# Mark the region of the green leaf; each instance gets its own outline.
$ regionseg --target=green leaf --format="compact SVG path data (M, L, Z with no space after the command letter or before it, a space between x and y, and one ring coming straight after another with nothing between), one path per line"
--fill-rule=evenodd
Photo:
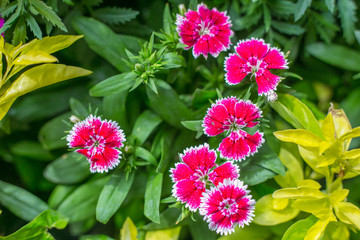
M39 26L36 21L31 15L27 13L25 16L26 22L28 26L29 26L31 31L34 33L35 37L39 38L40 40L42 37L42 32Z
M85 183L79 187L66 198L61 204L58 209L60 213L69 218L69 223L85 220L95 215L96 206L101 190L109 179L109 176ZM76 209L76 211L73 210Z
M203 125L203 120L195 120L193 121L182 121L181 124L186 128L193 131L198 132L202 132L203 130L202 123Z
M287 23L285 22L273 21L272 23L272 27L282 33L284 33L290 35L300 35L304 33L305 31L306 30L302 27L296 24Z
M151 90L147 89L147 94L149 98L150 103L150 107L157 113L167 122L172 126L181 127L181 121L187 120L192 118L192 114L186 106L179 98L176 92L172 89L170 85L163 81L158 80L156 83L158 91L158 95L152 92Z
M333 13L334 12L335 4L335 0L325 0L325 3L330 12Z
M55 209L59 206L68 195L75 190L76 186L58 185L53 189L53 190L50 195L48 200L48 204L50 208Z
M317 58L333 66L341 68L347 70L359 72L360 70L360 66L358 63L360 60L360 52L356 51L353 49L348 48L341 45L334 44L328 45L321 43L313 43L306 46L306 50L312 55Z
M313 215L305 219L297 221L297 222L292 225L291 226L285 233L282 238L282 240L304 240L308 230L316 223L318 219L314 216Z
M298 0L296 4L295 15L294 13L295 17L295 22L299 20L304 14L307 9L311 4L312 0Z
M128 129L128 125L126 107L126 101L128 93L128 91L116 94L104 97L103 102L103 112L106 119L111 119L119 123L121 129Z
M142 145L154 130L161 122L162 121L160 117L156 114L150 110L146 110L138 117L135 123L133 128L132 135L135 139L136 143L140 146Z
M18 156L30 158L39 161L47 161L52 160L52 154L47 150L42 147L38 142L32 141L21 141L11 145L10 149L12 153Z
M152 152L150 152L144 148L140 147L137 146L135 149L135 155L139 158L141 158L153 165L156 166L158 165L156 159L151 153Z
M202 239L210 240L214 240L218 239L216 232L209 229L208 224L207 222L203 221L203 217L199 214L198 213L194 213L192 217L196 223L197 224L190 224L188 225L190 229L191 236L193 240L204 240Z
M65 26L62 22L61 20L55 13L52 9L52 8L46 5L43 1L37 0L28 0L29 2L40 14L44 18L59 28L63 31L67 32L67 30Z
M179 68L179 67L187 65L186 64L185 59L180 55L174 52L169 52L165 54L164 54L162 59L162 63L165 70L166 69Z
M124 92L129 90L133 84L133 83L137 76L134 72L128 72L113 76L104 80L96 85L90 89L90 95L96 97L106 96L113 95L119 93Z
M74 98L70 98L70 107L72 112L77 116L79 116L85 118L89 115L89 113L85 106L78 100Z
M163 29L165 33L170 34L171 34L171 25L173 24L173 20L171 16L170 8L168 3L166 3L164 8L163 15Z
M65 136L65 131L69 131L71 127L67 126L64 122L65 121L70 121L68 120L72 114L70 113L66 113L64 114L59 116L45 123L41 128L39 132L39 137L38 135L39 140L44 147L45 148L49 150L52 150L61 148L66 147L66 141L63 137Z
M338 0L337 2L339 13L340 18L343 31L343 35L345 39L348 44L352 44L354 42L355 38L354 39L355 23L357 22L356 11L357 7L354 1L352 0Z
M209 91L200 89L196 89L193 95L192 104L194 107L199 108L204 106L205 105L209 104L209 100L212 99L216 99L217 95L216 91Z
M147 182L145 194L144 215L149 219L156 223L160 224L160 217L159 210L161 194L163 175L162 173L152 173L149 178Z
M92 13L93 17L97 18L104 22L111 24L115 24L124 23L130 21L136 17L139 13L138 11L130 9L125 8L111 7L106 7L98 9L97 9Z
M153 230L165 229L173 227L176 223L178 218L181 213L181 210L177 208L168 208L160 214L160 224L152 222L142 227L142 230L148 231Z
M59 158L54 161L47 166L44 171L44 177L48 180L54 183L61 184L73 184L81 182L85 179L90 175L89 164L87 160L84 156L80 154L75 152L71 152L63 155Z
M45 202L44 202L36 196L29 192L21 188L11 184L4 182L0 180L0 201L1 205L9 209L13 214L26 221L30 221L42 212L49 208Z
M293 129L295 130L289 129L291 130L286 130L278 131L273 133L277 139L278 139L285 142L290 142L306 147L319 147L322 140L318 136L307 130L299 129Z
M241 167L241 170L240 179L244 181L244 183L250 186L256 185L274 177L274 176L278 175L277 173L261 166L252 164L248 164L248 165Z
M278 100L273 103L270 103L270 105L279 115L296 128L306 129L314 133L320 137L322 137L322 132L318 122L312 113L307 106L294 96L287 94L279 94Z
M263 4L263 8L264 18L265 31L268 32L270 28L272 19L271 18L271 14L269 8L265 5L267 4Z
M120 36L114 33L109 27L102 23L96 20L91 18L81 17L76 17L73 21L73 26L76 31L81 34L85 35L85 39L90 48L105 59L117 69L122 72L128 72L130 69L125 64L123 59L127 58L125 51L126 48L133 49L133 44L137 44L138 38L126 36Z
M84 235L80 236L79 240L115 240L115 239L108 236L106 235L99 234L95 235Z
M102 190L96 207L96 219L102 223L106 224L119 208L126 197L132 185L134 179L135 173L134 171L130 173L128 177L126 173L122 171L118 171L113 173L110 179L106 184Z
M54 228L59 229L63 229L67 226L68 219L63 216L59 213L50 209L43 212L34 219L29 223L14 233L8 236L4 237L0 237L1 240L16 240L20 239L25 240L35 239L50 240L56 240L52 236L47 230Z
M341 221L347 224L351 224L355 226L359 231L360 229L360 209L355 205L351 203L347 202L340 202L336 204L334 208L337 216Z
M137 229L133 222L132 221L129 217L127 217L121 229L120 233L121 239L128 240L134 240L138 239L136 237L138 233L137 234Z
M81 4L82 3L87 6L89 7L93 7L98 6L102 3L103 3L103 0L81 0Z
M21 43L25 43L25 42L27 38L27 33L26 28L25 21L23 16L21 16L18 20L14 30L13 35L12 43L13 45L17 45Z
M23 95L27 93L35 90L42 87L46 86L62 81L82 76L88 75L92 72L81 68L59 64L44 64L39 66L34 67L26 71L17 78L3 94L0 98L0 105L10 102Z

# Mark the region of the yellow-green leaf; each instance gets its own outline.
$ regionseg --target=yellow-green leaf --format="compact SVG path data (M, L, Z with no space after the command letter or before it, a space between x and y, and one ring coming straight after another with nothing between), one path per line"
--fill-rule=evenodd
M348 151L343 154L343 159L353 159L360 158L360 147L359 149L355 149Z
M300 187L302 188L287 188L278 190L273 193L273 197L276 198L280 198L299 199L319 199L327 197L325 196L327 195L323 193L317 189L305 187Z
M6 114L9 110L15 100L11 100L13 101L9 101L3 104L0 104L0 120L3 119Z
M56 36L50 37L45 37L40 40L41 39L35 39L28 43L23 45L14 51L11 57L13 58L21 52L26 55L29 51L37 51L37 50L45 52L49 54L56 52L65 48L66 48L71 45L76 41L83 37L82 35L60 35Z
M274 199L271 194L268 194L259 199L256 204L255 211L255 216L254 221L256 224L268 226L275 225L288 221L294 218L298 215L299 211L291 207L290 201L287 199Z
M295 143L301 146L310 147L319 147L319 146L322 141L318 136L311 132L307 130L301 129L295 129L293 130L286 130L274 132L275 137L282 141Z
M305 240L316 240L320 239L320 238L325 230L325 229L329 222L329 219L322 219L324 220L319 220L308 230L306 235L304 239Z
M358 207L351 203L347 202L339 202L334 206L335 212L338 218L343 222L347 224L351 224L355 226L356 228L360 230L360 210Z
M179 225L178 227L164 230L152 231L148 231L145 236L145 240L160 240L158 239L165 240L178 240L180 233L181 228Z
M21 54L20 56L15 59L13 63L16 65L27 65L43 63L47 63L54 62L58 61L56 57L52 56L49 54L43 51L36 50L32 50L25 54Z
M315 166L318 167L324 167L328 166L332 164L337 160L340 160L342 153L342 144L337 140L327 148L324 152L320 153L321 155L319 158L319 163Z
M327 167L317 167L320 161L319 160L319 149L317 148L303 147L299 146L299 152L301 156L308 165L315 171L325 176L329 176L330 175L329 168Z
M334 205L342 201L346 198L349 193L349 190L347 189L339 189L341 190L337 190L331 193L329 198L331 203L332 204Z
M340 141L343 141L357 137L360 137L360 127L357 127L348 132L344 134L340 137Z
M81 68L59 64L44 64L39 66L34 67L26 71L17 78L8 88L3 94L0 98L0 106L14 101L18 97L42 87L66 80L82 76L88 75L92 72ZM1 113L1 115L5 115L7 113ZM10 107L7 104L6 107Z
M136 240L137 233L137 229L133 222L132 221L129 217L127 217L124 223L120 232L120 235L122 240Z
M321 128L322 131L325 139L326 141L331 142L335 140L335 129L333 117L332 112L329 112L328 114L322 123Z
M292 207L301 211L312 213L316 216L314 213L318 212L323 209L328 209L326 210L330 211L330 203L328 199L327 198L324 198L320 199L299 199L293 202Z
M287 148L287 144L282 144L280 149L279 158L284 165L287 169L285 176L279 175L274 177L275 181L283 188L290 187L296 187L300 181L302 181L304 177L303 170L303 169L300 163L300 157L295 156L294 152Z
M316 181L310 179L306 179L304 180L300 182L299 181L298 187L306 187L310 188L319 189L321 188L321 185Z
M349 229L344 223L337 221L339 222L330 222L327 227L325 231L324 240L349 240L350 238L350 234Z
M337 140L338 139L343 135L348 132L352 129L351 125L345 113L342 109L333 109L331 106L330 111L332 112L335 130L335 135ZM348 149L351 140L346 140L344 144L345 149Z

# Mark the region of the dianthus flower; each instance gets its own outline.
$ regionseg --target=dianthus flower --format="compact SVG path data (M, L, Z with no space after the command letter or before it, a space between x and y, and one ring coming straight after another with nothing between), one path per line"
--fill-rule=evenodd
M239 100L234 97L230 97L217 100L208 110L203 121L204 133L209 136L215 136L226 131L227 136L221 143L218 149L221 153L220 157L230 159L238 160L240 161L246 157L254 154L264 141L263 134L258 131L252 135L242 130L244 127L251 128L255 126L260 122L256 121L261 117L262 111L254 104L248 100L247 101Z
M122 147L125 140L125 135L116 122L112 121L103 120L99 117L91 115L84 120L75 124L67 137L68 145L71 148L77 148L75 151L87 157L90 164L90 172L106 172L110 169L112 169L120 163L121 153L118 148Z
M180 42L186 45L185 49L189 49L193 46L193 56L196 58L202 54L206 59L209 52L213 57L217 57L221 51L225 51L230 48L230 38L233 34L230 28L232 26L229 18L226 14L226 12L219 12L215 7L212 10L208 9L203 3L198 5L197 11L190 10L183 16L178 14L176 22L177 27L177 31L180 37Z
M5 21L2 17L1 19L1 14L0 17L0 30L3 26ZM0 34L4 37L4 33Z
M244 186L242 181L235 179L225 179L224 181L206 192L201 199L201 204L199 210L200 214L204 216L204 220L208 222L210 229L224 235L230 234L235 231L234 228L238 225L242 227L249 224L252 220L254 210L255 200L253 200L249 190L247 190L247 185Z
M279 76L273 74L268 70L273 69L288 69L288 63L284 55L280 50L265 43L263 39L255 39L253 38L249 40L240 41L235 48L235 53L229 55L225 61L225 69L226 73L225 76L226 82L230 85L239 84L246 75L251 74L251 78L255 77L258 87L258 95L265 95L270 101L274 101L278 98L275 92L277 86L281 79Z
M180 155L182 162L176 164L174 168L170 169L172 181L175 183L173 187L173 196L179 201L186 204L186 206L192 211L196 211L200 205L200 199L206 190L207 185L217 185L225 179L231 179L238 178L239 174L239 168L231 162L226 162L225 164L218 166L215 163L217 156L215 151L209 149L208 143L197 147L192 147L185 150L184 153Z

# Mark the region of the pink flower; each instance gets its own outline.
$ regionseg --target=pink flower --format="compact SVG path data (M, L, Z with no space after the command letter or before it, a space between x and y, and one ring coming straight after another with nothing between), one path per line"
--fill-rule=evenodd
M239 176L239 168L231 162L227 162L219 167L215 163L217 156L215 151L209 149L208 143L197 147L192 147L184 151L184 154L180 155L182 162L176 164L174 168L170 169L172 181L175 183L173 187L173 196L183 203L192 211L196 211L200 205L200 199L206 190L207 185L217 185L225 179L229 178L233 179Z
M254 76L258 86L258 94L267 96L270 101L275 101L277 97L275 91L277 86L281 79L279 76L273 74L268 70L273 69L288 69L288 63L284 55L280 50L265 43L263 39L255 39L253 38L249 40L240 41L235 48L235 53L231 54L226 58L225 67L226 74L225 75L226 82L230 85L239 84L246 75L251 74L251 78Z
M193 55L196 59L201 53L206 59L209 52L213 57L217 57L221 51L225 51L230 48L230 38L233 34L230 28L232 26L229 18L226 14L226 12L220 12L215 8L210 10L203 4L199 4L196 11L190 10L183 16L178 14L176 22L177 28L180 38L180 42L186 45L185 49L189 49L193 46Z
M209 136L215 136L225 131L228 136L223 140L218 149L221 153L220 157L229 159L240 160L240 161L247 156L254 154L264 141L263 134L257 131L256 133L252 135L242 130L244 127L251 128L255 126L260 122L256 121L261 117L262 111L254 104L250 101L239 100L234 97L230 97L217 100L208 110L203 121L204 133Z
M84 120L75 124L67 137L68 145L71 148L78 148L75 151L86 156L90 164L90 172L106 172L110 169L112 169L117 166L120 162L121 157L120 156L121 152L117 149L122 147L125 140L125 135L119 127L117 123L113 121L101 120L102 118L91 115Z
M235 231L234 228L238 225L242 227L249 224L254 216L254 210L255 200L253 200L249 190L247 190L247 185L244 186L242 181L235 179L226 179L216 187L213 187L205 193L201 199L200 214L204 216L204 220L208 222L210 229L224 235L230 234Z
M0 30L3 26L5 21L4 19L0 17ZM4 33L0 34L4 37Z

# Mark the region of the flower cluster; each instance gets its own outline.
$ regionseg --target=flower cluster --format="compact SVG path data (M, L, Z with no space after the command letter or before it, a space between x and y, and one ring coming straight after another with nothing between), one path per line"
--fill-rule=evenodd
M221 51L225 51L230 48L231 43L230 38L233 34L230 28L232 26L229 18L226 14L226 12L219 12L215 7L211 10L207 8L205 4L199 4L197 10L197 11L190 10L183 16L178 14L176 23L178 32L180 37L180 42L186 45L185 49L189 49L193 46L193 56L196 58L202 54L206 59L209 52L213 57L217 57Z
M106 172L110 169L112 169L120 163L121 153L118 148L122 147L126 137L116 122L100 119L102 118L91 115L85 119L75 124L67 137L68 146L71 148L77 148L75 151L87 157L90 164L90 172Z
M241 226L248 225L252 219L254 210L255 201L252 200L246 185L244 186L242 181L238 180L239 174L238 166L229 161L219 166L215 163L217 156L215 150L210 150L208 144L197 146L185 150L180 156L181 162L176 164L174 168L170 170L173 183L173 196L179 201L186 204L190 211L194 211L199 210L200 214L204 216L204 220L209 223L209 228L221 234L226 235L234 231L235 226Z
M254 127L260 122L256 121L262 116L262 112L256 105L249 101L238 100L236 97L230 97L217 100L208 110L203 121L204 133L208 136L215 136L224 132L228 136L224 138L219 146L218 150L219 150L222 158L232 159L238 161L244 160L247 156L252 155L257 152L258 149L264 141L262 133L258 131L253 134L252 135L243 130L245 127L250 128Z

